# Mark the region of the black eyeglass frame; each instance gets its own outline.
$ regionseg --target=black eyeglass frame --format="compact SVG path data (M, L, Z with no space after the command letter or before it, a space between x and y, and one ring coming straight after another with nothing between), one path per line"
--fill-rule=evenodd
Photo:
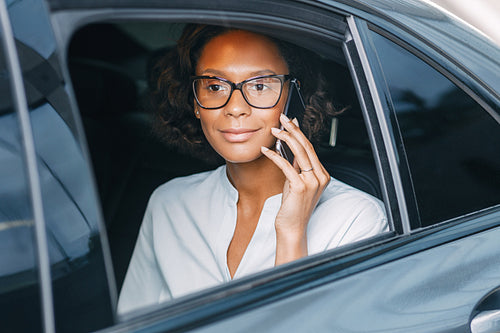
M292 76L288 74L271 74L273 75L268 75L253 77L245 80L238 83L234 83L227 79L215 76L191 76L193 94L197 103L201 108L211 110L219 109L225 107L231 98L234 91L239 89L246 103L252 107L260 109L269 109L275 107L278 103L281 98L284 83L292 78ZM254 105L249 102L243 90L242 91L242 86L246 83L253 80L263 78L271 78L273 77L279 78L281 82L281 87L279 96L277 100L274 105L266 107L259 107ZM204 107L198 99L196 92L195 83L196 79L216 79L224 82L230 85L231 89L230 93L226 101L223 105L216 107Z

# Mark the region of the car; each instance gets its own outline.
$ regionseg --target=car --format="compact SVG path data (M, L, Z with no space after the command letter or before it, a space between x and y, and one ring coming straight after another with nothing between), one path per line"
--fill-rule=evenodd
M500 49L492 41L424 0L249 0L245 1L153 0L0 0L0 321L4 332L181 332L249 332L499 332L500 293ZM331 175L384 201L391 230L378 236L321 253L128 314L116 314L117 297L126 272L149 195L159 185L172 178L215 168L221 161L206 161L162 142L150 132L153 121L146 99L157 75L154 64L165 51L172 47L186 23L214 24L247 29L292 42L317 53L330 88L332 101L344 111L328 123L331 129L315 149Z

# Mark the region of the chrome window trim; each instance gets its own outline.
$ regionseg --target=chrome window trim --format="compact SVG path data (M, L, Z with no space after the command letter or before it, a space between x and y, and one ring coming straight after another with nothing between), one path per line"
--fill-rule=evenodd
M397 200L392 189L392 176L390 170L387 166L387 153L383 146L381 133L377 125L378 120L374 112L374 106L371 94L368 88L360 60L350 32L346 32L346 41L343 46L344 53L345 55L363 115L365 121L377 171L383 199L386 209L387 216L392 230L396 231L398 234L402 234L402 229L399 216L399 212L396 203L391 203Z
M31 202L33 213L35 232L38 266L38 273L40 281L40 290L44 332L47 333L55 332L55 324L52 291L52 284L50 268L50 262L46 234L46 226L44 216L40 183L35 151L35 147L29 113L23 81L22 73L14 40L13 33L7 8L5 2L0 0L0 22L3 33L2 39L6 57L6 64L11 76L11 84L14 106L17 111L23 143L24 156L26 163L30 190Z
M373 103L379 126L383 140L384 147L387 153L388 162L391 170L392 179L400 215L401 221L401 225L403 234L409 234L411 229L404 192L398 165L397 154L394 144L394 139L391 134L383 106L381 102L380 97L371 67L358 27L360 25L366 26L365 22L348 15L346 19L350 30L351 36L359 56L364 72ZM384 192L384 200L386 200L388 194ZM365 108L364 112L368 112Z

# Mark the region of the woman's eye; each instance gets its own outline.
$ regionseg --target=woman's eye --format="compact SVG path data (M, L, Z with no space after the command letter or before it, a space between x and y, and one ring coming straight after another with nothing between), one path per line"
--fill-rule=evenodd
M208 90L212 92L217 92L221 90L222 90L222 86L217 84L212 84L208 86Z
M266 91L264 90L268 89L268 86L263 83L255 83L250 86L250 88L251 90L259 92Z
M256 84L255 87L256 90L261 91L265 89L267 87L263 84Z
M219 93L228 89L227 88L222 82L215 80L213 80L209 82L205 82L204 86L203 84L205 90L209 93Z

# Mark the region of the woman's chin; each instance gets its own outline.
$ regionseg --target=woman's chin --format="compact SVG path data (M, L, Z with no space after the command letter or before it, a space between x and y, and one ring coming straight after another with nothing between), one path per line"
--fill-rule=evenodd
M261 152L259 149L258 151L254 152L247 151L241 152L235 153L237 152L233 152L229 154L220 154L225 160L226 162L231 163L237 164L246 163L250 163L258 160L262 158L266 158Z

